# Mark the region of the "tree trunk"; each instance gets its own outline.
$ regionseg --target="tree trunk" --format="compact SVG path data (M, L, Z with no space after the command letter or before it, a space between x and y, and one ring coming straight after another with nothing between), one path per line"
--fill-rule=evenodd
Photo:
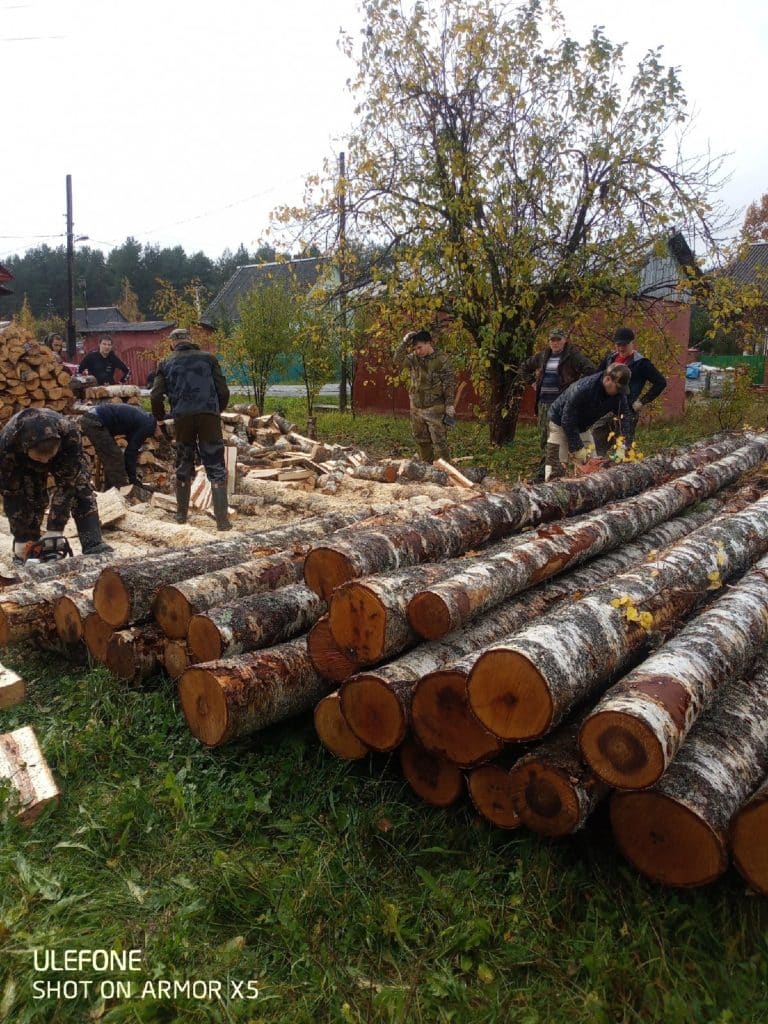
M154 545L161 545L165 548L180 549L195 547L202 547L214 541L215 535L187 524L182 525L147 517L138 512L127 512L120 520L120 530L122 534L128 534Z
M192 662L187 645L186 641L174 640L167 640L164 645L162 661L167 674L174 681L179 679Z
M235 658L191 667L183 675L179 684L179 695L183 711L191 732L204 745L213 747L256 732L279 721L310 709L334 687L317 674L308 656L306 641L300 638L266 650L247 653Z
M164 635L158 626L151 624L143 626L136 626L123 630L114 632L109 639L106 649L105 664L113 675L134 685L139 685L152 675L156 674L160 671L162 654L164 646Z
M518 376L519 360L509 361L492 356L488 370L488 410L489 438L492 444L501 446L511 443L515 438L518 415L522 399L522 392L518 393L516 387Z
M423 734L427 742L421 744L432 753L465 768L471 767L491 760L501 752L504 744L481 724L472 714L468 704L466 688L467 677L464 671L451 671L450 666L424 676L414 687L410 711L412 729L419 743Z
M673 886L695 886L712 882L728 865L727 832L732 818L768 771L768 655L761 656L749 677L724 684L709 709L703 714L667 772L654 788L638 792L615 792L611 799L611 823L616 841L623 855L642 873L653 880Z
M519 485L505 494L480 496L442 510L371 530L357 530L351 539L338 538L310 550L305 561L305 582L327 601L335 588L350 580L385 571L456 556L490 541L510 535L523 526L588 511L609 502L635 493L718 458L740 446L735 438L727 437L712 444L702 445L676 456L670 453L640 462L617 465L605 471L578 478L533 486Z
M0 711L9 708L23 702L26 696L26 685L23 679L11 670L0 665Z
M768 896L768 778L766 778L755 793L733 818L730 829L730 845L735 866L750 886L759 893Z
M325 748L338 758L349 760L360 760L369 753L369 749L352 732L342 714L339 693L335 691L320 700L314 709L314 723L318 737Z
M246 561L215 572L207 573L160 588L152 603L152 614L167 636L173 639L186 638L192 617L214 607L231 603L253 594L288 586L302 578L303 560L295 556L301 555L301 548Z
M95 611L92 599L92 588L88 588L82 591L72 591L59 598L53 605L53 616L57 634L62 641L67 644L79 643L84 637L84 622L88 615Z
M458 802L464 790L464 782L462 773L458 767L427 752L413 738L407 738L400 748L400 762L404 777L416 795L429 805L437 807L446 807Z
M364 465L352 467L351 476L357 479L386 483L394 483L398 475L397 465L390 463L385 464L380 464Z
M114 631L113 627L104 621L98 613L94 611L85 618L83 625L83 635L88 652L92 659L99 664L106 664L107 649L109 641Z
M528 543L497 551L491 556L473 558L455 575L423 589L413 597L408 607L408 618L415 632L428 639L435 640L523 589L588 560L642 534L700 500L713 494L759 464L768 453L767 437L764 443L755 442L720 460L637 496L607 506L594 513L566 523L540 528Z
M555 611L515 634L512 638L485 651L474 665L468 684L470 704L475 715L495 734L506 740L535 739L555 727L575 705L594 693L648 643L648 629L664 627L689 612L714 584L747 567L768 550L768 496L738 513L721 516L659 555L654 563L623 574L595 590L569 609L567 618Z
M188 642L193 657L200 662L232 657L245 651L268 647L305 633L327 609L325 603L301 582L276 590L243 598L233 604L210 609L204 613L193 616L189 625Z
M430 464L415 460L403 460L396 468L397 480L409 482L425 482L445 487L449 481L446 473L435 468Z
M0 782L10 784L12 805L22 824L31 825L48 804L59 799L60 792L41 751L35 734L31 727L24 727L0 736Z
M98 566L93 569L43 582L25 583L0 592L0 647L12 644L42 631L54 634L54 626L52 614L54 602L68 593L80 591L93 586L102 569Z
M359 670L361 666L350 652L340 647L335 641L331 633L328 615L323 615L307 633L307 643L309 656L317 672L324 678L337 683L341 683Z
M751 571L688 624L681 631L609 690L583 724L580 740L582 755L598 776L615 789L642 789L655 785L675 757L697 717L710 704L716 690L728 680L741 676L768 640L768 558L762 558Z

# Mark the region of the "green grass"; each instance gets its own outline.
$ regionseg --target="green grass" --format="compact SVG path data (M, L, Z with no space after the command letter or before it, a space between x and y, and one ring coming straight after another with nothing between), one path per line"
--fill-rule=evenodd
M272 1022L276 1024L432 1022L540 1024L750 1024L768 1019L768 902L748 896L735 873L705 889L688 892L662 889L640 880L614 848L604 811L581 834L559 843L487 827L466 805L440 812L419 804L386 757L347 766L319 749L309 716L268 730L253 740L212 752L201 748L185 727L171 684L159 679L143 691L127 690L102 670L86 671L21 648L4 652L3 662L28 678L28 702L0 713L0 732L32 724L62 789L62 803L26 830L7 815L0 827L0 1022ZM157 979L259 981L257 1000L98 999L36 1000L32 985L55 976L34 974L31 949L140 948L143 970L131 978L135 992ZM383 449L396 443L409 451L406 420L377 422L321 413L321 436L359 441L373 430ZM479 451L515 474L536 449L531 430L507 452ZM455 432L454 450L472 437L472 426ZM652 450L650 431L641 441Z

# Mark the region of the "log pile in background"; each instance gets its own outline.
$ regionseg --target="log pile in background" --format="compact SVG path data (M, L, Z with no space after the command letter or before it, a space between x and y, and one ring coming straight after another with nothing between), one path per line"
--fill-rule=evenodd
M56 359L52 351L37 341L31 333L15 323L0 331L0 428L16 413L27 407L44 407L65 413L71 409L74 398L70 385L71 376Z

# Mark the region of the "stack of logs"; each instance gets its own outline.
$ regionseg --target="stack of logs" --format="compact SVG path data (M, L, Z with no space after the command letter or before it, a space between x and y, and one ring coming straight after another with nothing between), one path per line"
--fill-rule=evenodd
M768 616L768 503L757 480L742 480L768 459L768 436L728 435L693 447L579 478L474 497L426 515L347 513L157 556L93 567L88 559L56 567L42 580L0 595L0 643L35 635L44 643L56 642L47 623L54 622L60 644L71 652L83 646L118 677L138 682L162 666L178 683L181 706L192 733L207 746L218 746L315 707L317 733L330 752L349 759L398 750L405 775L417 795L438 807L454 803L466 787L479 813L500 827L527 826L546 835L564 835L580 827L600 800L611 794L611 818L619 847L645 875L672 885L697 885L717 877L726 867L729 833L736 863L754 887L768 893L767 849L768 767Z
M73 394L70 388L70 374L56 359L52 351L35 340L32 333L13 322L0 333L0 428L16 413L27 407L45 407L63 412L69 411L73 401Z

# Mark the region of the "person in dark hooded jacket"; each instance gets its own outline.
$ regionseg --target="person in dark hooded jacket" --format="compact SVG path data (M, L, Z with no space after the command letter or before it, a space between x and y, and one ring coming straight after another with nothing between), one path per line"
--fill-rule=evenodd
M631 373L628 398L630 411L626 434L621 433L620 425L612 415L606 416L593 426L592 433L597 455L604 456L608 453L612 434L617 437L623 436L625 449L633 444L636 427L643 408L657 399L666 388L667 382L664 376L650 360L636 349L634 332L628 327L619 327L614 333L614 342L615 350L604 357L599 364L597 369L604 372L611 365L626 365Z

